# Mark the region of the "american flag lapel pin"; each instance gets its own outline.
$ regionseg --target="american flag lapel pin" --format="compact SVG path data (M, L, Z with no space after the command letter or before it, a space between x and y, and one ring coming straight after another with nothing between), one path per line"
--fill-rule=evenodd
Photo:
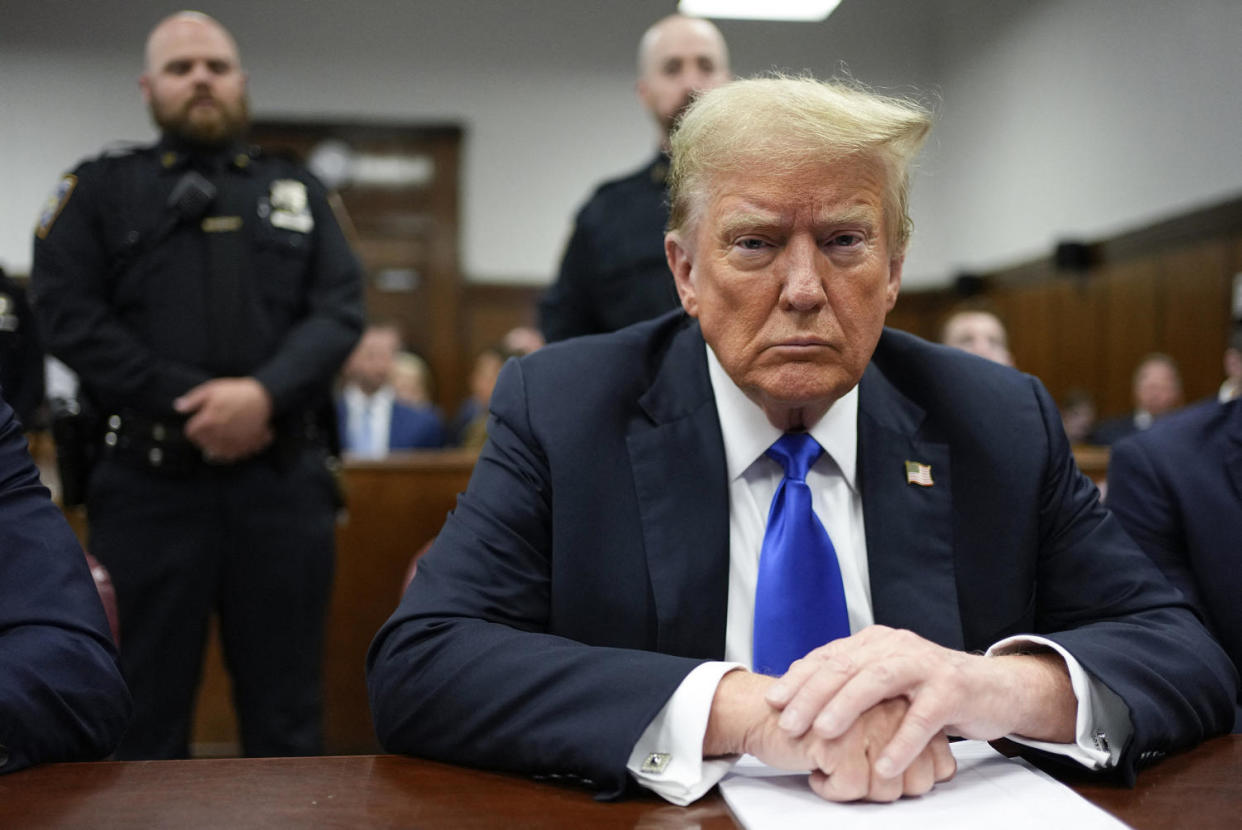
M931 466L927 464L906 460L904 464L907 484L914 484L925 487L930 487L934 484L931 473Z

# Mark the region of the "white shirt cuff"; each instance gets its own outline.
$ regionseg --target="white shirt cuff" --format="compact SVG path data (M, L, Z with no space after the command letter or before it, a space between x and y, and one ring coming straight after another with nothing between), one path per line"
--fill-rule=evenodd
M698 799L714 786L732 767L736 757L703 759L703 746L712 700L721 679L729 671L746 668L738 663L708 662L698 666L690 672L641 735L627 762L627 769L638 783L676 805L685 806Z
M1052 649L1064 659L1078 704L1075 731L1075 743L1052 743L1012 735L1006 736L1014 742L1073 759L1089 769L1105 769L1117 765L1123 747L1127 744L1133 731L1128 707L1120 697L1103 683L1090 675L1068 651L1054 641L1034 635L1020 635L1004 639L989 648L985 656L1004 654L1020 646L1035 644Z

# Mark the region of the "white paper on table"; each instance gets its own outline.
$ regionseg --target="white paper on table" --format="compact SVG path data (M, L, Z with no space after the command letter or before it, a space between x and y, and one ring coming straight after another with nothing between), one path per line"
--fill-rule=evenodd
M950 745L959 767L953 780L938 784L927 795L886 804L856 803L841 804L824 801L810 790L806 773L793 773L768 767L751 756L744 756L719 785L726 802L747 830L792 830L830 827L834 830L904 828L978 830L1045 830L1063 828L1078 830L1125 830L1126 825L1021 758L1007 759L983 741L959 741Z

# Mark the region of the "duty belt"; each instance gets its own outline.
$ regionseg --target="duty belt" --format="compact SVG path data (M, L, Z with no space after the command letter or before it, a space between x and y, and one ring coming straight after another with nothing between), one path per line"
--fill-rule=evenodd
M206 460L198 447L186 437L182 422L151 417L132 410L123 410L106 417L103 439L105 455L129 465L175 473L190 472L210 466L220 466ZM311 412L305 412L282 420L274 443L254 459L265 459L280 466L288 462L302 449L311 445L324 445L324 436Z
M206 466L206 462L200 449L186 437L182 423L152 418L133 411L126 410L109 415L105 420L103 440L106 455L131 465L177 472L186 472Z

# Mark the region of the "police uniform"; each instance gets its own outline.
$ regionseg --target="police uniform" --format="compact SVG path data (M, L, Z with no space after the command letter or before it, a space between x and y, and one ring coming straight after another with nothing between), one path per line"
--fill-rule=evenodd
M330 381L360 335L363 316L359 267L331 213L323 188L298 165L239 146L212 153L195 152L167 137L157 145L105 155L81 165L61 181L38 222L32 273L33 302L49 350L77 372L100 417L98 459L86 488L91 550L111 572L118 598L123 669L136 701L133 725L117 753L123 759L185 756L209 615L217 611L245 751L249 755L315 754L321 751L321 655L333 564L335 493L327 451ZM186 437L172 401L209 378L243 376L256 378L271 395L275 440L263 453L237 464L210 464Z
M602 184L576 216L575 227L563 257L557 279L540 300L540 326L548 342L581 335L609 332L662 314L680 306L673 279L664 254L664 234L669 215L666 191L668 157L661 153L641 169L625 177Z
M24 289L0 269L0 388L26 430L38 428L39 409L44 395L44 365L42 349L38 340Z

